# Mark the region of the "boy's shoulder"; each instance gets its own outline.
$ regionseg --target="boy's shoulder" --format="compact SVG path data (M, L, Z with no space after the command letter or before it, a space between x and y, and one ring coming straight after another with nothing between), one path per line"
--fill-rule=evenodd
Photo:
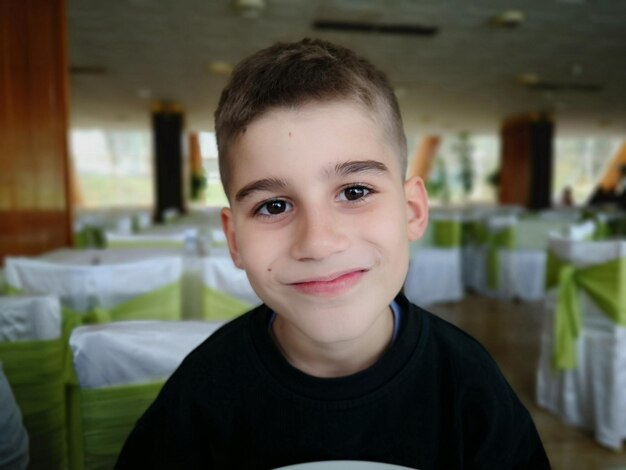
M422 361L435 360L437 365L455 375L465 377L470 383L473 377L491 377L496 381L505 384L505 380L496 362L486 348L470 334L435 314L411 304L409 313L421 316L421 327L424 339Z
M214 362L221 363L228 362L228 358L241 352L247 345L250 339L249 329L254 317L262 314L265 305L260 305L237 317L226 322L193 350L188 355L183 364L190 362L209 365Z

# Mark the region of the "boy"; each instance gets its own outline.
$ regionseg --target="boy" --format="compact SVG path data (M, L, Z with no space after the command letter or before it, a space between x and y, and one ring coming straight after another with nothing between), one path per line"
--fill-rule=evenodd
M327 42L306 39L297 43L276 45L259 52L238 65L222 95L215 117L221 176L231 207L222 210L223 225L234 264L245 270L252 286L265 304L225 325L187 357L131 433L118 462L118 468L273 468L305 462L329 460L357 460L389 463L422 469L445 468L549 468L549 464L531 418L484 349L465 333L415 306L400 293L408 266L408 242L419 238L427 225L427 195L419 177L403 182L406 168L406 143L397 102L385 75L350 51Z

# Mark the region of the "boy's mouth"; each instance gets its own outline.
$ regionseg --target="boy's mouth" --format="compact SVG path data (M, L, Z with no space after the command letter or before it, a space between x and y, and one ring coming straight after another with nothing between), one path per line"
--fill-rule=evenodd
M318 277L295 282L290 285L300 292L305 294L312 295L335 296L348 291L360 280L367 271L364 269L359 269L323 277Z

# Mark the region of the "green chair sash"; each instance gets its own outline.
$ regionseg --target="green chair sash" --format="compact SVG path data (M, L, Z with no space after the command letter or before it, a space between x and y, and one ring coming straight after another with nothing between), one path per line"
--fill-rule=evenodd
M55 340L33 341L0 342L0 359L3 363L6 375L22 413L24 424L28 432L30 444L30 460L29 469L64 469L66 465L66 427L65 386L63 370L65 344L62 338Z
M494 289L498 288L500 267L499 258L499 253L500 249L511 249L515 247L516 241L515 231L513 225L496 231L489 232L486 240L487 252L487 284L489 288Z
M202 318L205 320L229 320L238 316L244 313L250 309L251 305L223 292L205 286L203 290L203 311Z
M557 286L559 281L559 273L561 269L565 264L562 260L555 255L551 250L547 250L545 283L546 291Z
M452 248L461 246L461 223L457 220L436 220L433 222L434 238L434 246L441 248Z
M88 313L85 320L86 323L104 323L110 321L145 320L181 320L180 282L174 282L153 291L134 298L109 309L97 308Z
M95 226L87 225L75 234L75 243L76 248L84 249L91 248L106 248L106 237L102 228Z
M94 389L80 389L77 385L69 388L69 438L70 448L69 461L71 470L96 469L108 470L113 468L125 441L136 422L157 396L164 382L160 381L144 384L109 387Z
M582 319L579 296L581 290L585 292L596 304L616 325L626 326L626 289L624 285L626 278L626 258L621 258L583 268L576 268L570 264L563 263L559 270L557 308L555 318L554 364L557 369L572 369L576 367L576 341L579 336L582 325Z
M462 227L462 234L463 244L470 244L480 246L484 245L487 241L488 235L487 227L483 221L474 220L472 221L467 221L463 222Z
M139 296L108 309L100 307L82 313L74 311L67 307L63 307L64 323L64 328L69 329L63 333L67 334L66 338L69 338L69 334L74 327L84 324L105 323L112 321L143 320L181 320L180 281L165 285L151 292ZM5 290L7 295L23 295L24 291L7 285Z

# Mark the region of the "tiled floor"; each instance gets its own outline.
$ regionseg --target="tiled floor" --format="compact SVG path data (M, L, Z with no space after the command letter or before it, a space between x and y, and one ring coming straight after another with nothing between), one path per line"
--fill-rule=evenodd
M596 443L589 433L566 426L559 419L536 405L534 388L536 367L539 354L539 342L541 327L541 305L537 303L515 303L496 300L469 294L462 302L438 305L428 308L433 312L460 327L475 337L487 348L497 361L508 380L532 414L554 470L626 470L626 448L620 452L609 450Z

